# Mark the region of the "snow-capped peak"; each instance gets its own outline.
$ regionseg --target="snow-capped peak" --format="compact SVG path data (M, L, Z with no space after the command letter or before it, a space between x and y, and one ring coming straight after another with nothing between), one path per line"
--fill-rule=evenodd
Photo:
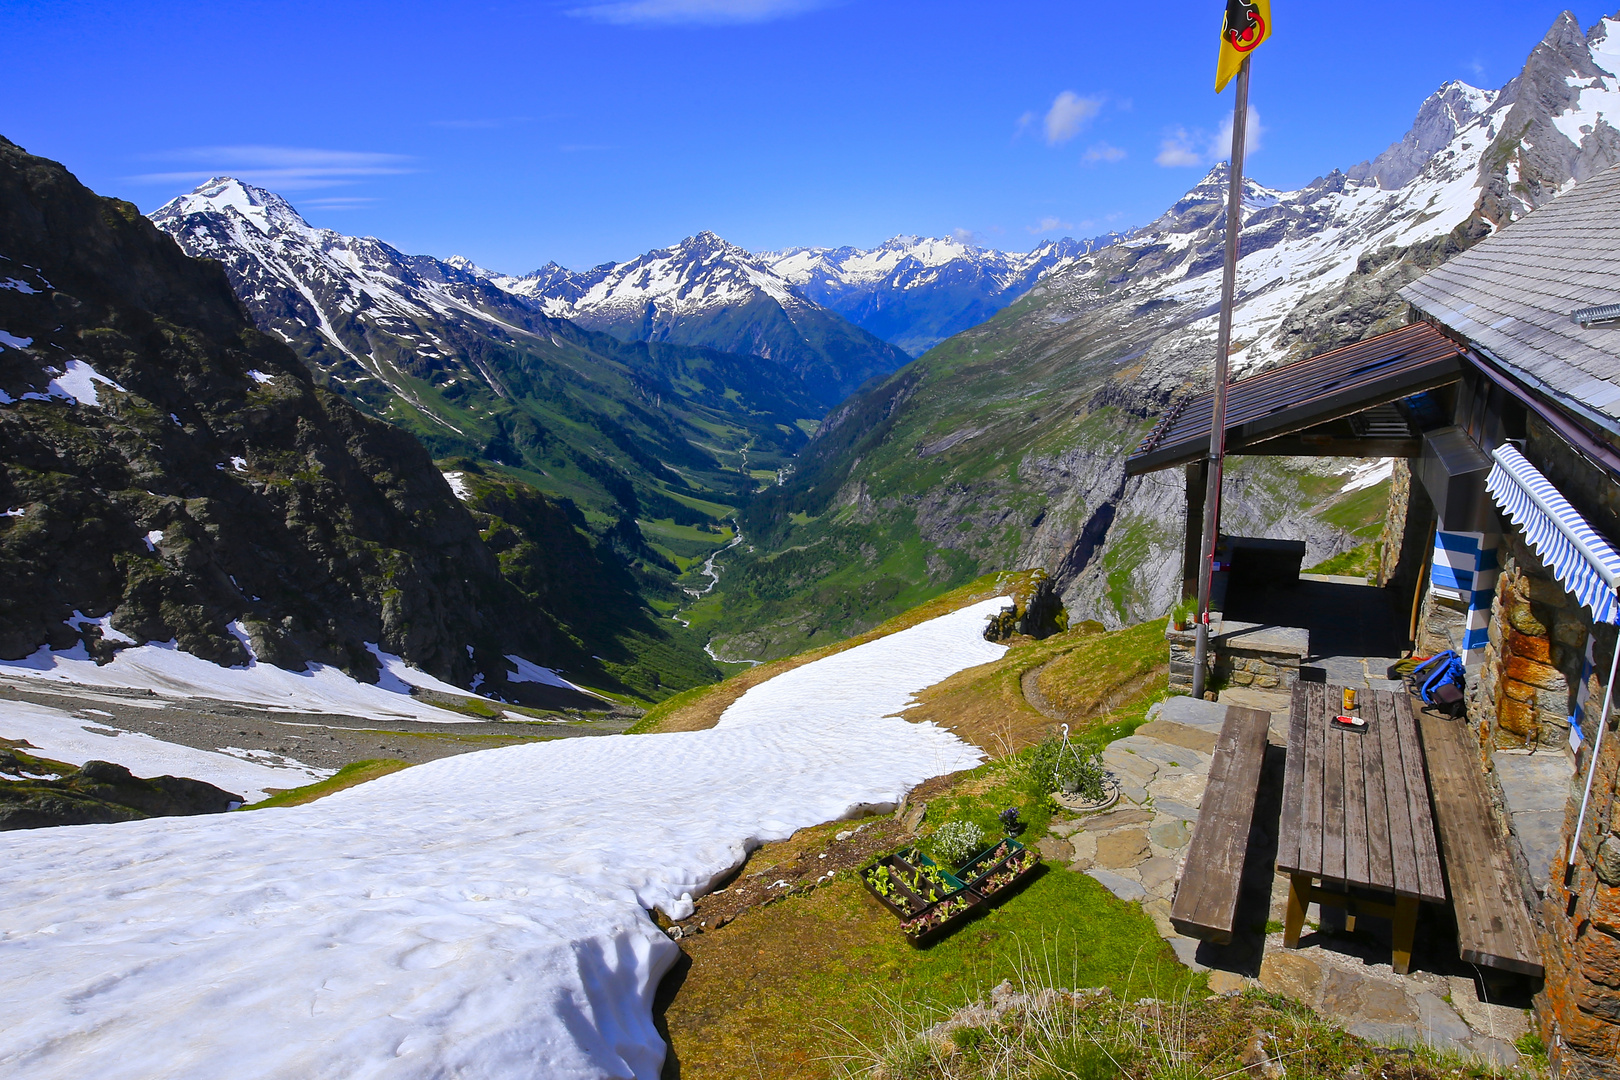
M199 213L225 213L234 212L267 236L279 230L312 231L311 227L285 199L275 193L228 176L212 178L189 193L171 200L152 214L154 221L161 217L178 217Z

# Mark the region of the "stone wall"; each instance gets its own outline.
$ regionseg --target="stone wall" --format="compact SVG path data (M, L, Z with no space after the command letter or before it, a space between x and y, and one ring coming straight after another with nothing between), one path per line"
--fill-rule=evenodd
M1421 484L1414 484L1411 463L1405 459L1395 459L1384 525L1378 541L1379 566L1375 581L1379 586L1391 590L1392 594L1410 599L1418 585L1428 557L1435 512L1431 501Z
M1209 653L1206 658L1207 674L1214 683L1268 689L1290 690L1298 681L1302 660L1308 653L1308 633L1299 628L1252 628L1253 624L1224 623L1217 615ZM1195 630L1177 631L1171 626L1166 631L1170 661L1168 683L1171 694L1191 694L1195 662L1196 636Z
M1300 657L1286 653L1246 649L1217 649L1215 661L1215 676L1217 681L1234 686L1251 686L1257 689L1275 689L1290 690L1299 680Z
M1584 609L1554 581L1517 534L1504 537L1505 566L1498 580L1489 627L1490 637L1477 678L1480 694L1478 718L1485 746L1502 749L1546 748L1557 751L1567 745L1574 694L1583 669L1585 644L1592 623Z
M1166 631L1169 653L1168 689L1170 694L1191 694L1193 690L1193 675L1195 668L1196 644L1196 633L1193 629L1178 631L1171 624Z
M1538 913L1546 980L1535 1011L1557 1076L1620 1078L1620 839L1616 781L1620 774L1620 738L1612 731L1603 741L1578 857L1567 876L1556 866ZM1477 725L1486 766L1493 748L1534 747L1567 754L1568 722L1582 673L1590 618L1551 576L1518 530L1504 522L1502 557L1484 661L1470 687L1470 720ZM1620 540L1620 485L1591 465L1532 414L1524 453L1604 537ZM1614 628L1600 625L1595 632L1595 671L1589 679L1583 746L1574 763L1577 778L1583 784L1589 767L1615 636ZM1563 834L1567 845L1581 806L1578 793L1566 806Z

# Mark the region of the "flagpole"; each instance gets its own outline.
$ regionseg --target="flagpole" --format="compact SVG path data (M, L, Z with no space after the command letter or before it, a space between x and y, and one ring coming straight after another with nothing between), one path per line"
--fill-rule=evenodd
M1202 541L1203 565L1199 582L1193 690L1194 698L1203 698L1209 638L1209 606L1220 519L1228 372L1228 354L1230 349L1242 201L1244 151L1250 59L1245 56L1236 77L1233 135L1229 166L1229 189L1223 276L1214 379L1214 401L1210 435L1209 462Z

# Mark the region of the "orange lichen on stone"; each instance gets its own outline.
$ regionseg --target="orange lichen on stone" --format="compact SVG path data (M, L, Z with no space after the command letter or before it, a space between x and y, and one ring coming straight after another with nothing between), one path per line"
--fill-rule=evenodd
M1567 681L1561 672L1550 665L1516 655L1511 655L1504 659L1503 672L1507 679L1514 680L1542 689L1560 691L1567 691Z
M1551 664L1549 639L1545 637L1527 635L1509 626L1506 633L1507 651L1512 655L1545 664Z

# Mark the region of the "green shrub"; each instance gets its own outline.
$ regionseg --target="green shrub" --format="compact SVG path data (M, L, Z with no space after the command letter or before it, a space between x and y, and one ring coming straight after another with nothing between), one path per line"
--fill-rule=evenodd
M983 847L984 832L978 825L970 821L959 820L945 823L931 836L930 845L931 853L936 860L953 868L964 863Z
M1031 788L1042 794L1056 791L1078 795L1093 802L1103 799L1105 770L1099 750L1087 745L1065 741L1056 735L1050 735L1031 752L1028 769Z

